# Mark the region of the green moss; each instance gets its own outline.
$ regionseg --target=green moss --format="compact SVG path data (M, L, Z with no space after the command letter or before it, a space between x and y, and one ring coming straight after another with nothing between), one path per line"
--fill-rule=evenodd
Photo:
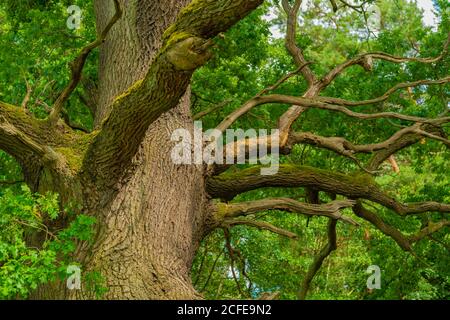
M177 18L178 23L175 23L168 27L166 31L164 32L163 37L165 40L172 36L173 33L177 33L177 29L186 29L190 26L180 26L180 25L179 21L183 21L183 17L187 16L191 16L194 12L200 9L204 6L204 1L198 0L192 0L189 5L183 8L180 12ZM180 32L178 33L182 33L184 32Z
M66 147L61 147L55 148L55 151L63 155L68 165L72 171L76 172L81 169L82 163L87 150L94 138L98 132L96 131L90 134L78 133L73 134L71 144Z
M31 117L27 114L23 108L6 103L2 102L0 102L0 115L2 115L2 108L5 112L5 115L10 117L15 122L20 123L26 126L28 125L37 130L41 130L41 125L46 123L42 120L39 120Z
M228 211L229 211L228 206L228 205L224 203L218 202L219 203L215 203L216 212L215 213L215 217L216 221L222 221L225 217Z
M374 177L366 173L365 173L357 172L359 173L352 174L350 177L356 182L360 184L371 185L377 185L376 181L375 181Z
M163 51L175 44L181 41L191 37L195 37L196 35L189 31L189 25L181 25L179 21L184 21L189 24L190 19L181 19L184 17L195 16L194 12L200 10L205 4L205 2L200 0L192 0L190 4L181 10L179 14L177 19L178 23L173 24L167 28L163 35L163 39L164 43L162 52Z
M182 31L180 32L176 32L175 30L175 26L169 27L164 34L164 43L163 48L161 51L163 52L170 48L174 45L184 40L189 38L194 37L194 35L190 33Z
M66 161L71 170L75 171L74 172L78 171L81 167L82 163L82 155L81 155L73 149L68 147L58 147L60 148L55 148L55 151L63 155Z
M124 98L132 93L137 91L141 86L143 84L143 80L145 79L141 79L137 81L126 90L126 91L115 98L113 103L115 103Z
M93 132L89 134L81 133L76 133L74 140L75 144L74 142L73 148L77 149L78 151L82 151L82 152L86 151L86 150L92 142L94 138L98 133L100 131L93 131Z
M296 175L303 175L314 174L326 178L337 180L344 181L350 184L367 185L377 185L373 177L366 173L346 174L308 166L301 166L293 164L280 164L278 174L282 176L291 174ZM256 166L248 168L239 171L234 171L222 173L221 175L214 177L214 180L225 181L240 179L247 177L259 176L260 174L261 166Z

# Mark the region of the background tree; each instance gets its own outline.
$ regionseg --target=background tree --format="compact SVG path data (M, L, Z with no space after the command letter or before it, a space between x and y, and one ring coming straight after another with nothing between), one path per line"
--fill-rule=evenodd
M436 2L441 21L436 31L423 26L415 5L404 2L376 2L384 15L378 31L367 26L366 6L354 6L338 1L336 11L329 2L315 2L299 16L302 28L297 30L301 1L282 1L261 5L263 1L95 1L92 9L79 2L85 13L82 28L72 33L65 28L66 1L7 1L1 8L2 47L12 49L0 53L4 64L0 76L6 90L1 95L0 109L0 147L18 162L20 171L9 156L2 155L2 174L9 189L2 194L2 224L15 227L2 230L2 286L3 296L25 295L42 283L31 295L40 298L201 298L257 297L263 292L281 292L283 298L305 297L320 266L326 262L326 274L319 273L314 297L442 298L448 281L445 213L449 211L447 133L448 113L448 3ZM173 164L170 155L174 142L170 141L171 132L180 127L193 129L193 118L202 120L206 128L280 128L282 157L279 174L262 177L258 166L238 165L224 168ZM53 277L74 261L83 267L84 291L66 291L64 282ZM365 270L371 262L381 265L387 275L384 292L364 292ZM401 172L394 176L384 162L394 154ZM269 27L275 23L286 35L283 39L270 37ZM256 10L223 36L210 41L254 10ZM68 61L72 61L70 77L59 72ZM74 48L82 47L96 33L97 39L76 55ZM341 281L343 265L354 272ZM20 186L10 187L23 179L31 192ZM194 263L191 283L190 270L199 245L201 249ZM236 141L251 148L255 140ZM395 261L401 251L407 264ZM270 22L266 18L269 11L278 17ZM396 21L399 12L405 13L405 21ZM325 259L337 249L334 259ZM21 283L16 280L28 273ZM268 232L254 231L251 226Z

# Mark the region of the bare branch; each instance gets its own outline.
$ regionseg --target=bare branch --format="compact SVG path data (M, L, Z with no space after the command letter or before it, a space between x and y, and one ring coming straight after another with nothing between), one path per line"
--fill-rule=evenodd
M327 234L328 242L320 251L315 257L313 262L310 266L306 275L302 282L302 284L298 293L298 299L303 300L305 299L311 283L313 279L319 270L322 265L324 260L337 248L337 241L336 228L337 220L331 219L330 218L327 229Z
M214 271L218 261L224 252L225 250L223 249L216 257L214 260L213 265L211 268L207 278L200 292L204 292L209 283L210 280ZM198 281L198 278L197 279Z
M447 139L440 136L435 135L428 132L420 129L416 129L414 132L418 134L429 138L435 140L443 142L447 147L450 147L450 140Z
M26 108L29 101L31 97L32 92L32 88L28 80L25 77L26 89L26 94L21 104L21 107L25 109Z
M414 87L422 85L427 85L442 84L450 82L450 77L446 77L441 79L435 80L421 80L413 82L407 82L398 84L393 87L387 91L381 96L373 99L357 101L352 101L338 98L326 97L322 97L318 96L316 99L319 101L327 103L332 104L343 106L359 106L379 103L387 100L392 94L401 89Z
M72 93L78 85L81 79L81 75L86 61L91 51L101 45L105 40L110 30L114 25L122 16L122 11L118 0L114 0L115 9L115 13L105 28L101 33L97 39L93 42L89 44L81 50L80 54L70 64L71 74L71 78L68 84L58 97L53 105L53 109L48 118L48 121L53 124L57 122L64 105L69 98Z
M230 259L230 267L233 278L235 281L238 292L242 295L240 296L244 296L243 290L242 292L237 276L236 275L234 264L235 262L234 252L235 252L231 244L231 237L229 231L227 227L223 228L225 240L225 245L228 251Z
M282 229L272 225L272 224L266 222L258 221L247 219L225 219L222 223L223 228L224 227L230 227L238 225L245 225L272 232L292 239L298 239L298 235L289 231Z
M254 106L270 103L285 103L294 105L281 117L280 122L283 118L292 120L290 121L285 121L292 123L294 116L290 116L289 113L297 115L300 109L305 108L315 108L339 112L351 117L354 117L360 119L369 119L390 118L423 123L444 123L450 121L450 117L445 117L433 119L426 118L401 114L393 112L384 112L367 114L353 111L343 106L339 105L330 104L319 101L314 98L310 99L302 97L298 97L278 94L272 94L256 98L254 102Z
M437 222L428 222L428 225L415 234L408 236L405 235L397 229L387 223L377 215L373 212L364 207L360 201L357 201L356 205L353 208L354 213L358 216L368 221L369 222L386 235L390 237L404 250L410 252L414 254L412 248L412 244L432 235L434 233L450 225L450 220L444 220Z
M353 208L354 213L358 216L368 221L383 233L388 236L392 238L403 250L410 252L412 251L411 243L400 231L393 227L387 224L379 217L374 213L364 207L359 200Z
M251 109L260 104L261 97L265 94L278 88L280 85L293 76L299 73L303 69L310 63L306 63L301 65L295 70L285 75L281 78L273 85L266 88L262 90L252 98L246 102L239 108L227 116L216 128L219 131L223 132L233 124L237 119L251 110Z
M214 105L209 108L194 115L192 116L193 120L198 120L205 116L218 110L222 108L231 102L231 99L228 99L216 105Z
M363 13L363 6L369 1L364 1L360 4L359 5L355 5L343 0L339 0L343 5L344 7L348 7L358 12L359 13Z
M411 243L420 241L424 238L429 236L438 231L446 227L450 226L450 220L441 220L443 221L435 222L428 222L428 225L420 230L418 233L409 237L409 240Z
M330 0L331 6L332 4L333 12L337 12L338 11L338 7L337 4L335 0Z
M302 73L308 83L309 87L312 87L316 80L315 76L307 65L307 62L303 55L302 51L296 44L296 34L298 14L302 1L303 0L296 0L292 8L289 4L288 0L283 0L282 5L288 17L287 22L287 28L285 41L285 45L288 51L292 56L297 67L306 66L302 69Z
M227 173L207 179L207 191L212 197L224 199L231 199L238 194L263 187L307 187L328 192L335 194L340 194L352 199L364 198L380 204L391 209L400 215L408 215L432 211L447 213L450 212L450 204L439 203L433 201L413 203L400 203L383 191L370 176L361 174L355 176L304 166L283 164L279 166L278 173L273 175L259 175L260 166L256 166L233 173Z
M311 133L290 134L290 129L294 121L308 108L316 108L344 113L345 115L361 119L377 119L381 118L394 119L399 119L419 123L439 125L450 121L450 117L444 117L433 119L407 115L391 112L383 112L370 114L355 112L341 105L328 104L315 98L298 97L278 94L273 94L262 96L256 96L248 101L240 108L236 110L224 119L219 125L217 129L223 132L238 118L256 106L271 103L284 103L293 105L280 117L278 127L280 131L280 148L289 148L289 139L311 144L321 145L329 149L353 159L359 165L358 160L352 157L349 151L362 152L370 152L384 148L389 144L407 134L414 132L418 134L427 136L446 143L446 139L439 138L424 132L418 131L418 127L410 127L395 134L387 141L380 144L375 144L355 146L342 138L330 138L328 139L312 135ZM245 141L246 144L256 143L256 141ZM236 146L240 145L245 142L238 142Z
M393 154L403 149L416 143L422 139L423 135L419 134L413 130L412 132L403 135L392 141L383 149L378 150L372 157L366 167L370 171L378 170L377 169L381 164ZM441 128L437 126L433 125L424 125L422 130L431 133L436 136L444 136L445 134Z
M363 66L367 71L370 71L372 67L373 61L377 59L382 60L388 61L394 63L413 62L426 63L426 64L438 62L440 60L447 54L450 40L450 32L447 39L447 40L442 51L440 55L434 58L399 57L382 52L376 52L360 54L354 58L349 60L342 64L337 66L321 79L319 86L319 92L325 88L340 74L346 69L354 65L359 64Z
M421 129L421 124L417 123L411 126L401 129L394 133L391 137L384 141L377 143L356 145L341 137L322 137L309 132L290 132L288 143L284 147L288 153L294 144L307 144L312 145L330 150L347 157L351 157L357 153L370 153L376 151L387 149L408 134L415 134L419 136L429 137L429 138L444 142L448 145L448 140L440 136L433 134Z
M240 260L242 267L240 270L242 275L246 278L248 283L247 288L248 292L248 296L252 296L252 287L253 285L251 280L246 271L246 262L242 254L239 249L236 249L232 247L231 240L231 236L228 228L226 227L224 228L223 228L226 245L227 250L228 250L231 262L231 270L236 283L238 289L242 296L244 296L243 292L240 289L239 280L238 282L234 268L235 259L236 257Z
M389 156L388 160L391 165L392 169L395 173L399 173L400 171L400 169L394 155L390 155L392 156Z
M228 204L224 203L220 203L216 204L219 219L235 218L241 216L251 215L262 211L273 210L280 210L312 216L324 216L343 221L353 225L359 225L353 220L343 215L340 211L341 209L352 207L355 202L351 200L345 200L335 201L325 204L314 204L302 203L289 198L268 198L268 199L245 202Z
M372 119L387 118L404 120L414 122L427 123L446 122L450 121L450 117L446 117L434 119L420 117L400 114L395 112L388 112L372 113L370 114L355 112L343 106L328 104L319 102L309 101L311 102L306 102L307 106L322 109L339 112L343 113L348 116L353 117L360 119ZM288 101L292 99L286 98L281 98L280 96L280 100Z

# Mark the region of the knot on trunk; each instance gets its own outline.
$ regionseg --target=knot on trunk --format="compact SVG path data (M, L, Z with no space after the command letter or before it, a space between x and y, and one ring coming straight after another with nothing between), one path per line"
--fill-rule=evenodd
M185 71L189 71L194 70L207 62L211 56L211 54L208 49L212 46L212 41L197 37L190 37L176 43L172 46L168 50L166 54L169 62L174 66L176 70Z

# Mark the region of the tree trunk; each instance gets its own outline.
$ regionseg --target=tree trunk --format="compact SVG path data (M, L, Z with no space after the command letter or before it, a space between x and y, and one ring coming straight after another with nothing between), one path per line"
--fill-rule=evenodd
M148 130L146 136L133 160L133 165L129 172L114 189L99 195L93 195L87 186L84 191L84 202L86 210L98 219L99 228L94 245L79 247L76 260L83 265L83 274L90 272L100 272L109 291L101 298L110 299L191 299L200 298L193 288L190 278L190 268L200 241L206 231L205 220L207 200L205 191L202 166L186 165L173 165L170 155L174 142L170 141L171 133L178 128L193 129L193 122L190 113L190 99L188 91L177 107L162 115ZM189 0L122 0L123 16L110 32L105 43L100 47L99 84L98 103L95 120L97 128L109 113L112 100L145 75L151 62L160 46L163 32L174 21L179 10L187 4ZM69 291L60 283L60 290L40 288L37 298L92 298L92 294L85 291ZM98 31L102 30L114 11L113 1L95 1Z

